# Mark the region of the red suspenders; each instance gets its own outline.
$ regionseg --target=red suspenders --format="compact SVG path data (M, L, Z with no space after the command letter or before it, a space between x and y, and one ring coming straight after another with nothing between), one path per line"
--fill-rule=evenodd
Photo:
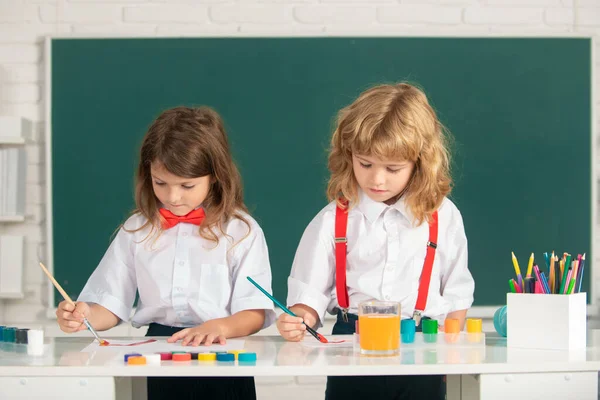
M349 307L349 299L346 282L346 264L347 242L346 236L348 216L348 210L340 208L338 204L336 208L335 229L336 281L336 290L339 304L345 316ZM438 214L435 210L429 223L429 239L427 243L427 250L423 268L420 279L418 295L413 316L417 326L420 324L421 317L426 305L434 259L437 246L438 230Z

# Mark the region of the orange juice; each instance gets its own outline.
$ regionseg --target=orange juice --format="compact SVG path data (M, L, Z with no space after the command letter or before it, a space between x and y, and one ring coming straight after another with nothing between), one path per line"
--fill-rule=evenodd
M399 349L400 327L400 315L396 314L365 314L359 316L360 335L359 336L361 352L365 354L379 354L384 355L397 353Z

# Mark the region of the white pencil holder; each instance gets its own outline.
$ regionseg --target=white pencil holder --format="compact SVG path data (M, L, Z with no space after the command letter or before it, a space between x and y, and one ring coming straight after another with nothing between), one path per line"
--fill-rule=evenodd
M507 347L520 348L565 350L586 348L586 293L578 293L570 295L507 293Z

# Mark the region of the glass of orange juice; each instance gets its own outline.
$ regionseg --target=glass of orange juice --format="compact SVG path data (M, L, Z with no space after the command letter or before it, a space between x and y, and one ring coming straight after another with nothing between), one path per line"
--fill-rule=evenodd
M399 353L400 333L400 303L388 301L367 301L359 304L358 311L358 315L360 331L359 337L360 351L361 354L379 356L395 355Z

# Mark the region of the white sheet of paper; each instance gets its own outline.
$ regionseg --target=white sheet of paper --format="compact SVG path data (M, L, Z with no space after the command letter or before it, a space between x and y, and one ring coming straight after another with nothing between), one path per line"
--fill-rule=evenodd
M130 346L100 346L96 340L80 351L82 352L93 352L106 351L124 353L153 353L178 351L197 352L225 351L234 350L239 350L244 349L245 340L233 339L227 340L225 345L215 344L207 346L201 345L196 347L190 346L182 346L181 342L173 343L167 343L166 339L158 339L154 342ZM137 339L124 340L106 339L111 344L115 344L126 345L145 341L153 338L147 337L135 338Z
M307 334L301 344L307 347L353 347L353 335L324 335L329 342L330 343L322 343L320 342L312 336Z

